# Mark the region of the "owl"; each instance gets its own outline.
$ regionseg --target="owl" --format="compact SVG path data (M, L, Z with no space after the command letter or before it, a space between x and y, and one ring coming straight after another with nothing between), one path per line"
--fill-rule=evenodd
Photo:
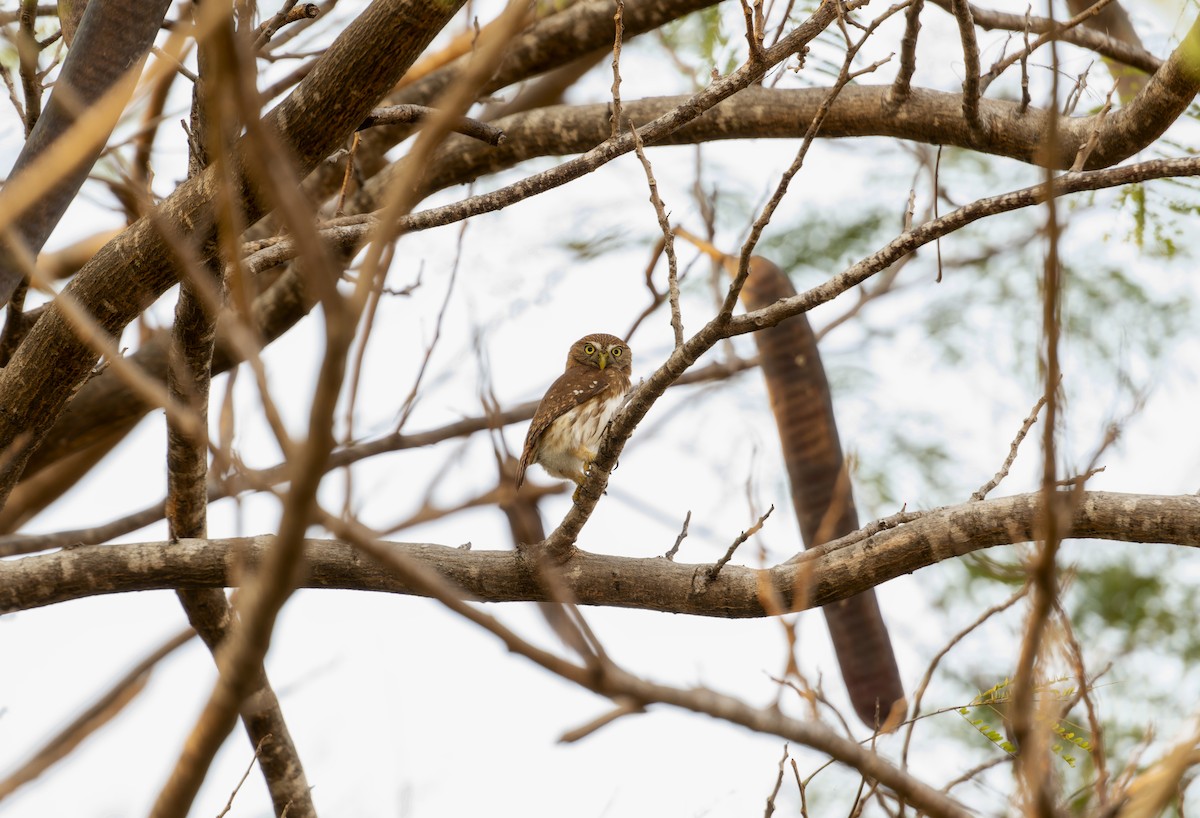
M577 487L582 486L608 423L630 390L631 352L624 341L612 335L598 333L585 336L571 346L564 373L551 385L541 400L528 431L517 472L516 483L518 488L522 485L527 467L536 462L553 476L573 481Z

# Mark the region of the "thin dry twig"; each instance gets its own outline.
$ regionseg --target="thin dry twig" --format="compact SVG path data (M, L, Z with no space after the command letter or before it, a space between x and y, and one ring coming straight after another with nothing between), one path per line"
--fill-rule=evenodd
M784 775L786 763L789 757L789 748L787 742L785 742L782 756L778 765L778 774L775 783L771 792L767 799L764 814L764 818L772 818L776 806L775 801L779 793L782 783Z
M1085 143L1080 149L1071 167L1072 172L1079 172L1084 168L1089 157L1099 144L1101 129L1112 107L1113 96L1119 88L1119 82L1115 80L1107 95L1103 106L1096 116L1096 124Z
M761 529L766 520L774 510L773 503L766 512L749 528L744 531L732 542L727 551L718 561L708 568L706 574L710 583L716 580L721 570L732 558L738 547Z
M1045 395L1041 395L1024 421L1010 445L1009 453L1000 468L994 476L971 495L972 500L983 500L1007 476L1012 465L1016 458L1021 444L1029 430L1036 421L1046 401Z
M901 753L901 765L907 767L908 752L916 723L922 718L920 707L925 693L939 664L960 642L994 616L1010 608L1026 595L1029 587L1023 586L1006 600L990 607L979 615L975 620L957 633L940 649L930 661L924 674L914 693L911 714Z
M408 124L425 122L437 112L434 108L411 104L401 104L374 109L358 128L359 132L377 126ZM462 116L451 120L450 127L453 131L494 146L500 146L506 138L504 131L491 124L467 117Z
M444 318L448 310L458 276L466 230L469 222L464 221L458 233L455 254L445 295L436 317L432 336L426 348L412 386L399 411L394 429L397 434L402 430L414 409L419 395L419 391L433 353L440 339Z
M1086 21L1104 9L1113 0L1097 0L1089 8L1060 25L1052 18L1043 18L1042 23L1046 30L1030 44L1028 34L1034 25L1027 9L1024 28L1026 45L1023 49L996 62L986 74L980 78L982 89L986 90L989 84L1015 62L1020 61L1024 67L1028 57L1039 48L1047 43L1062 39L1063 34L1080 26ZM1027 69L1023 67L1023 87L1027 90ZM971 8L965 0L952 0Z
M611 139L617 139L622 127L622 109L620 93L621 79L619 66L622 43L624 32L624 0L616 0L616 6L614 14L615 32L611 65L613 77L611 88L612 104L611 119Z
M649 198L654 208L663 237L663 245L668 261L668 296L671 313L671 324L677 349L684 344L684 331L681 317L677 259L674 244L674 234L663 202L658 192L658 184L654 176L652 166L644 150L644 146L635 126L631 122L630 131L635 141L635 152L645 172L650 192Z
M222 810L217 814L216 818L222 818L230 812L235 798L252 771L254 766L258 759L264 744L272 736L268 734L261 738L255 748L250 762L245 771L232 791L226 804Z
M691 511L688 509L680 532L673 545L664 556L668 560L673 561L680 548L683 541L688 536L688 530L691 519Z
M1103 723L1099 716L1098 709L1091 692L1096 680L1088 677L1082 647L1077 638L1069 615L1058 600L1056 609L1059 626L1062 630L1069 660L1076 680L1078 698L1083 701L1088 719L1088 725L1091 737L1087 751L1092 759L1095 769L1094 789L1096 794L1098 811L1103 812L1108 805L1110 776L1105 749ZM1063 717L1074 706L1073 702L1065 707Z
M633 702L619 702L617 707L607 712L587 723L562 734L558 741L564 744L577 742L587 737L611 723L624 716L644 712L644 707Z

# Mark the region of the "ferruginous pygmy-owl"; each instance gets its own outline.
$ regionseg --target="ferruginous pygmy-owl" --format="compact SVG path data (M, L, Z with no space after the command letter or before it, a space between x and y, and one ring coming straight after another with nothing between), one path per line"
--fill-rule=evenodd
M550 386L540 402L528 431L517 472L516 483L518 488L522 485L527 468L534 462L539 463L551 475L576 482L577 487L582 486L610 419L621 405L630 388L631 352L625 342L616 336L605 334L591 334L574 343L570 349L564 373Z

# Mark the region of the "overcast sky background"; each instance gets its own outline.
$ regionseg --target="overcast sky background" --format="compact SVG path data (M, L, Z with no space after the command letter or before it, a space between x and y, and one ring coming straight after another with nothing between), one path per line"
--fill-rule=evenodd
M557 737L609 710L609 703L542 672L431 601L376 594L302 590L285 606L267 663L321 813L339 816L758 815L774 783L783 741L662 708L620 720L575 745L559 745ZM859 491L861 518L961 501L994 473L1040 390L1033 361L1018 358L1036 347L1036 330L1038 269L990 269L986 276L1009 275L1032 323L1008 327L970 299L983 277L964 270L937 286L931 247L902 273L904 288L830 334L821 347L833 384L842 442L864 470L887 471L898 488L896 503L872 506L870 491ZM569 344L590 331L623 334L647 304L642 273L659 234L641 166L631 154L572 184L469 223L443 330L408 430L421 431L479 412L480 365L503 406L538 397L560 371ZM679 560L710 563L772 503L777 511L736 558L749 565L778 563L801 547L760 373L752 370L719 385L675 388L655 406L625 450L609 491L578 542L584 550L644 558L669 549L689 509L693 518ZM0 618L0 775L12 768L135 662L186 623L173 592L153 592L84 600ZM1134 344L1107 370L1066 342L1066 462L1083 467L1111 420L1129 413L1133 398L1119 386L1118 367L1149 395L1089 487L1143 493L1194 493L1200 486L1200 444L1194 430L1200 344L1191 332L1152 362ZM161 664L142 696L66 761L0 804L0 816L126 816L147 812L215 680L211 655L196 641ZM616 662L659 682L706 685L760 705L774 700L787 646L779 621L727 621L632 611L587 609L585 615ZM389 432L413 381L451 277L458 224L402 238L388 285L423 282L411 297L385 298L369 347L355 430L362 439ZM892 210L898 230L916 165L912 155L887 139L817 143L768 233L805 229L806 220L878 207ZM448 505L494 485L492 446L483 435L367 460L355 470L355 505L365 523L386 528L419 507L431 475L445 469L432 497ZM92 476L27 527L50 531L105 522L163 497L164 421L155 412ZM1123 241L1129 217L1100 192L1089 210L1066 214L1063 257L1120 265L1161 299L1200 297L1193 256L1160 259ZM959 575L940 565L878 588L907 690L911 692L931 657L964 620L934 607L940 587ZM735 202L759 203L794 156L796 140L705 145L703 181L729 203L719 224L722 248L735 250L747 220ZM292 431L302 436L322 341L320 323L309 319L265 351L271 379ZM997 752L952 713L919 728L913 766L938 782ZM955 675L994 685L1012 670L1022 613L1020 607L965 642L950 660ZM916 85L956 90L963 68L953 20L938 8L926 7ZM483 508L405 531L397 539L490 549L511 547L501 512ZM655 40L642 38L623 50L624 99L689 90ZM695 148L650 149L662 196L675 221L700 232L694 198ZM967 163L944 164L942 182L961 202L1034 183L1037 171L999 159L984 179ZM850 714L819 613L800 615L802 670ZM191 814L216 816L253 754L239 726L220 754ZM278 503L253 497L210 507L210 536L273 532ZM48 250L120 222L108 193L93 183L55 233ZM239 452L252 467L278 462L248 377L238 382ZM1178 22L1191 23L1194 3L1127 4L1149 50L1165 56ZM635 383L665 359L673 341L666 311L645 322L631 340ZM980 245L1042 219L1038 212L990 219L941 243L947 258L969 256ZM846 814L858 779L835 767L818 776L809 795L813 815ZM937 486L893 450L896 440L946 442L954 457ZM963 303L962 323L949 331L964 360L953 362L930 339L923 321L928 308L943 299ZM684 286L684 328L694 332L713 314L704 262ZM556 645L534 605L502 605L488 610L546 646ZM1040 457L1032 434L998 496L1034 489ZM271 815L257 769L233 803L232 816ZM175 175L160 172L156 187L163 194L185 173L178 129L167 126L157 150L177 159ZM601 66L571 92L571 102L604 100L612 76ZM1181 701L1200 700L1197 674L1163 660ZM16 116L0 108L0 153L14 158L22 137ZM956 792L971 803L999 809L998 792L975 784ZM850 293L810 314L818 328L846 310L856 296ZM936 683L925 707L963 704L953 683ZM567 244L606 238L616 246L595 259L581 258ZM1081 110L1100 104L1110 80L1098 64ZM899 41L891 23L859 61L868 64ZM543 502L547 530L569 509L569 493ZM559 161L544 158L485 182L497 186ZM798 287L817 283L856 259L797 274ZM343 480L331 473L321 494L327 507L340 508ZM1130 696L1118 667L1100 701ZM790 772L780 798L781 814L797 814ZM820 756L792 747L803 775L820 766ZM1003 33L981 39L985 64L996 58ZM175 305L173 290L152 311L165 326ZM1035 105L1046 102L1046 72L1033 71ZM1092 58L1067 53L1063 70L1078 74ZM509 450L520 453L523 424L504 430ZM161 524L123 539L164 540ZM917 182L918 210L929 205L929 179ZM462 187L438 195L422 207L466 196ZM1194 125L1183 123L1176 138L1194 146ZM1172 713L1161 728L1168 739L1184 713ZM1171 564L1185 579L1195 573L1194 561ZM1148 546L1146 561L1165 559L1166 547ZM186 101L178 96L169 122L184 116ZM739 337L732 346L752 355L753 340ZM1081 543L1065 552L1123 547ZM794 696L783 695L789 712L804 713ZM738 6L725 4L726 16L738 26ZM214 401L226 390L224 375L214 382ZM1115 341L1136 328L1110 326ZM892 754L900 743L892 736L879 745ZM992 6L1023 13L1023 2ZM735 27L731 50L745 48ZM681 263L695 255L680 242Z

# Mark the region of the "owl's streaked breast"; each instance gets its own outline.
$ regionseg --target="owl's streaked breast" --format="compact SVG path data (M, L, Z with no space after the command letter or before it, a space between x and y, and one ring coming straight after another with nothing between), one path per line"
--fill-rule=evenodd
M567 411L552 422L542 437L536 459L548 473L560 478L571 479L581 471L595 454L607 424L624 401L625 391L616 391L611 396L586 402Z

